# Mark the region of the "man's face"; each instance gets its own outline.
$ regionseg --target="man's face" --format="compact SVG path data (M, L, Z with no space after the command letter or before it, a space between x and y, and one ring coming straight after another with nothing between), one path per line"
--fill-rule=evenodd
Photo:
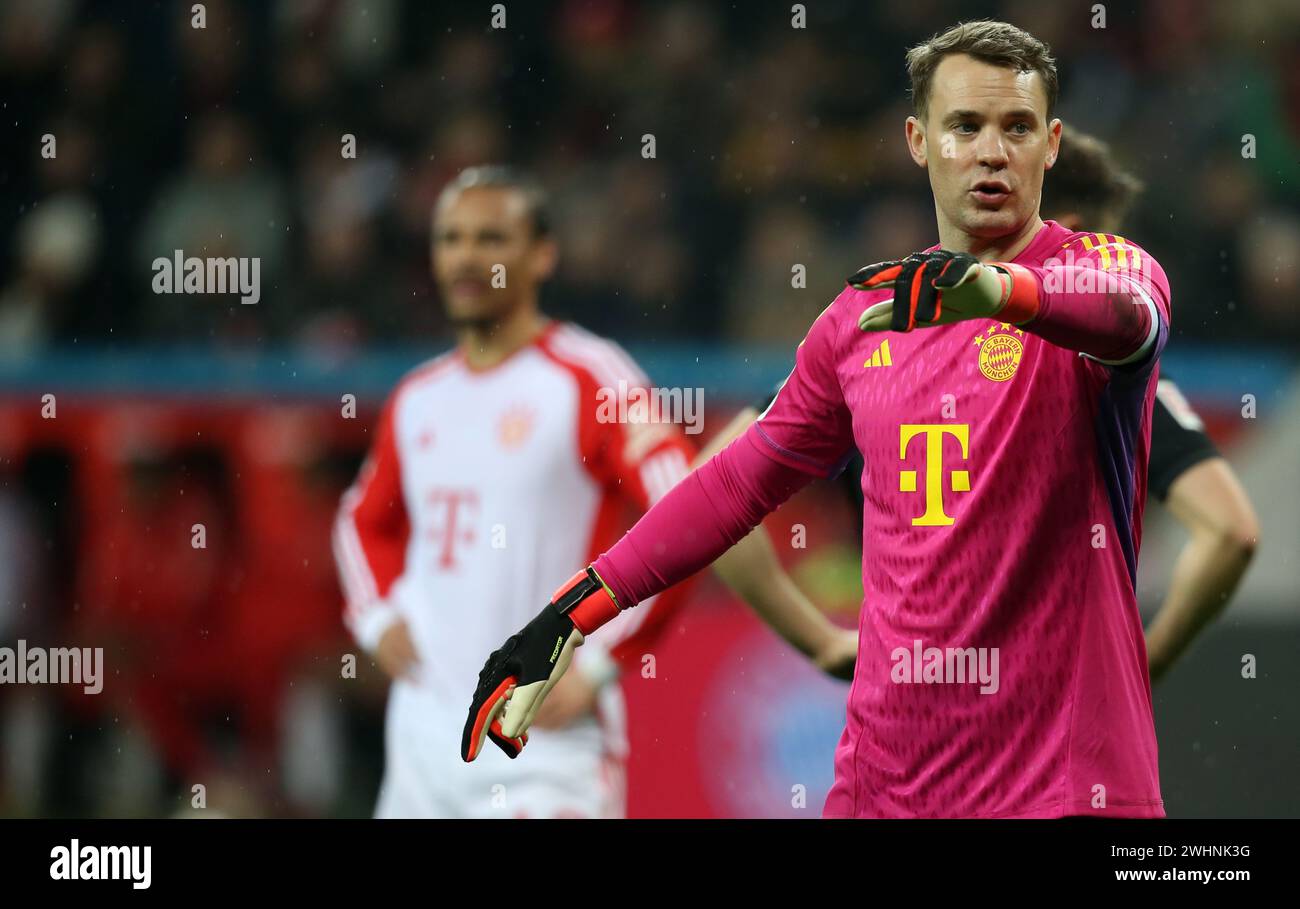
M554 243L536 235L524 194L509 187L473 187L443 198L434 213L431 249L433 269L450 321L458 324L489 323L502 317L524 300L535 299L539 285L552 273L555 259Z
M1011 68L988 64L961 53L943 58L934 74L925 123L908 118L908 145L916 162L927 168L940 218L972 237L994 238L1013 234L1037 214L1045 170L1054 162L1059 144L1060 120L1046 121L1046 89L1038 72L1021 73Z

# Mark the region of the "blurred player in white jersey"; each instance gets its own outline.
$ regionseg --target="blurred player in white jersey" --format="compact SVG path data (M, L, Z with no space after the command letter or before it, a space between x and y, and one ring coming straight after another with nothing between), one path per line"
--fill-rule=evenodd
M529 760L515 763L499 750L470 765L459 758L461 730L483 655L518 627L567 579L566 567L589 562L625 530L628 506L643 511L687 474L692 452L680 427L666 422L617 422L608 416L628 412L599 406L622 389L648 388L647 379L621 348L574 325L550 320L538 310L539 288L555 270L559 250L548 225L543 192L530 179L506 167L480 167L464 171L443 191L433 213L431 253L435 277L458 339L455 349L408 373L383 406L367 461L342 503L335 530L335 553L346 596L348 627L393 679L387 710L385 772L376 813L379 817L620 817L625 813L623 703L617 679L621 657L638 653L671 606L673 596L619 617L611 631L577 650L576 667L552 693L529 738Z

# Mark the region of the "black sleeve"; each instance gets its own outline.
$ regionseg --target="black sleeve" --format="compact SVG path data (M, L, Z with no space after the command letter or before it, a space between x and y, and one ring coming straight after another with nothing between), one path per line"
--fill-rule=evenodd
M1158 383L1152 418L1150 454L1148 472L1148 491L1162 502L1166 501L1171 486L1183 473L1200 462L1221 456L1215 445L1204 432L1203 423L1171 379L1161 378Z

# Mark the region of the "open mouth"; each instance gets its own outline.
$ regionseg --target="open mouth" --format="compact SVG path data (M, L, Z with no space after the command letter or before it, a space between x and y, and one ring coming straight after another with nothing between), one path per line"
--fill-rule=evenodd
M1000 181L981 181L975 185L971 192L979 202L987 204L999 204L1009 197L1011 191L1008 185Z

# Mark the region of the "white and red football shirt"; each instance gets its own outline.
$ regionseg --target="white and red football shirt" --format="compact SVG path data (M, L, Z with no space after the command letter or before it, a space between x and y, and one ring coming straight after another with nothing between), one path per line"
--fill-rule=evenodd
M645 375L618 345L568 323L551 322L535 340L490 369L473 369L457 349L414 370L402 380L383 408L373 446L355 484L344 496L335 529L335 551L346 596L348 626L361 645L373 650L384 630L399 616L407 620L422 663L418 686L433 708L428 721L447 724L457 742L484 659L533 617L579 565L588 564L626 529L629 505L642 512L688 473L692 450L678 425L602 420L601 395L624 388L649 388ZM578 665L592 666L636 651L680 595L665 594L659 601L622 614L575 652ZM623 749L621 723L607 724L605 747Z

